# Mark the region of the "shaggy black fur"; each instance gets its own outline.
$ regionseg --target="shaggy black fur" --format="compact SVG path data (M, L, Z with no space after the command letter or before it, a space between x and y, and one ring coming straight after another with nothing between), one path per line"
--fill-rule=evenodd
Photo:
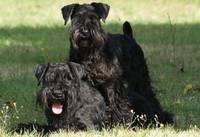
M42 81L42 89L38 92L37 101L38 103L45 108L45 114L47 118L48 124L53 130L62 129L80 130L95 129L100 129L102 128L105 115L105 104L103 98L98 90L97 90L91 86L85 81L81 80L84 74L84 71L81 65L74 63L70 62L66 64L59 63L61 64L53 64L39 65L36 70L35 74L39 82Z
M106 18L109 12L109 7L107 4L99 3L92 3L90 4L75 4L67 5L62 8L62 14L66 24L67 20L71 17L70 43L71 41L70 50L70 55L69 60L84 65L87 73L86 77L102 94L109 109L107 109L107 114L112 123L113 122L119 123L125 120L130 122L132 115L129 111L133 109L136 114L146 114L149 122L154 120L155 115L157 115L158 119L161 123L172 123L173 119L171 114L163 110L159 102L156 98L155 94L152 88L148 70L142 49L137 43L133 36L131 25L126 21L123 26L124 34L106 34L101 27L101 20L105 21Z

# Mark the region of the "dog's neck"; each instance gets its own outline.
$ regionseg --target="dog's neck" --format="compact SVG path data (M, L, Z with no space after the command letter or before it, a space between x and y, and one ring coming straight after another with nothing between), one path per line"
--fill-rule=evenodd
M99 45L97 46L92 47L94 48L80 48L78 52L79 56L79 60L82 61L80 60L84 61L93 60L94 56L96 60L98 57L99 56L100 56L102 50L101 50L103 46Z
M70 61L72 61L80 63L84 61L92 60L91 56L92 57L93 57L97 58L95 57L100 56L102 50L104 45L104 43L100 44L94 43L90 43L89 46L83 47L82 45L78 45L75 43L74 42L71 38L70 40L71 44L70 51ZM72 59L74 60L71 60Z

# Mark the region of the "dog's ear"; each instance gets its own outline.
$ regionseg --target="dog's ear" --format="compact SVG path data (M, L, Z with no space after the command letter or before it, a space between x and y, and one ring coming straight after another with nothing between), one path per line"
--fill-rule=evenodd
M62 14L63 17L65 21L64 25L66 25L67 21L68 21L69 17L72 17L70 16L74 13L75 9L79 4L69 4L71 5L67 5L61 8Z
M35 78L36 76L37 80L39 80L45 67L45 65L37 65L34 70Z
M49 63L45 65L37 65L35 69L34 70L35 77L36 77L38 81L38 85L40 85L41 80L42 80L46 73L49 67Z
M79 64L72 62L68 62L70 68L72 72L73 74L74 72L74 76L75 74L77 78L78 76L79 80L80 78L81 80L84 75L85 73L83 66Z
M107 17L109 12L110 6L106 4L102 3L98 3L94 2L90 4L95 8L95 9L97 13L102 20L103 21L105 22L105 20Z

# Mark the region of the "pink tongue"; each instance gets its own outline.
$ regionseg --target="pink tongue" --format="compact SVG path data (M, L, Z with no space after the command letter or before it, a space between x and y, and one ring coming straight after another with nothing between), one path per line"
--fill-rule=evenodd
M52 105L52 110L54 114L61 114L62 112L63 105L62 105L58 103Z

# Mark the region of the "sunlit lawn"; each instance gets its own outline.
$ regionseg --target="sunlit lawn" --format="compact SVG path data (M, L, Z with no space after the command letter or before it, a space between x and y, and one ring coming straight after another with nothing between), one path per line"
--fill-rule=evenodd
M165 110L174 113L176 123L173 131L171 128L164 130L147 130L135 132L131 131L115 131L121 133L116 133L107 132L97 133L97 136L115 136L115 134L119 134L119 136L125 136L131 134L138 136L151 136L158 131L159 136L169 135L168 131L175 136L180 134L174 131L179 130L187 129L191 127L200 127L200 104L199 106L200 98L200 50L199 46L200 40L199 36L200 34L200 0L142 0L118 0L114 1L108 0L103 1L111 6L110 13L106 22L103 26L106 31L114 33L122 33L122 24L126 19L131 23L134 29L134 35L144 50L152 79L153 85L156 90L156 94ZM6 102L11 107L7 115L12 116L12 118L7 120L7 124L12 126L20 122L32 122L45 123L45 119L42 110L35 106L35 96L38 89L36 79L33 74L35 64L51 62L64 62L68 56L69 43L68 39L69 27L70 23L64 27L64 22L62 18L60 8L64 5L79 1L55 0L1 0L0 3L0 110ZM17 109L17 113L12 104L16 103ZM200 131L193 129L191 132L195 133ZM0 113L0 120L4 119ZM87 133L82 133L83 136L87 136ZM72 134L75 136L81 136L78 134ZM81 3L88 2L82 0ZM92 134L88 132L88 137ZM191 134L188 131L186 135ZM182 68L184 71L180 71Z

